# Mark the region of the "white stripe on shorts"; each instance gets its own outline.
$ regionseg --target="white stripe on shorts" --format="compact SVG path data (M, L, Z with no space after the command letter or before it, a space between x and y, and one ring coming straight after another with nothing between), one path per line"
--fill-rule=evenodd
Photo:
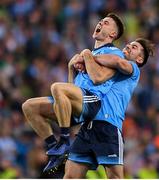
M84 103L91 102L96 102L100 100L98 96L90 95L92 96L83 96L83 99Z
M82 97L86 98L90 98L94 97L99 98L98 96L94 95L85 95Z
M123 164L123 150L124 146L123 143L123 139L120 131L118 128L118 135L119 149L119 164Z

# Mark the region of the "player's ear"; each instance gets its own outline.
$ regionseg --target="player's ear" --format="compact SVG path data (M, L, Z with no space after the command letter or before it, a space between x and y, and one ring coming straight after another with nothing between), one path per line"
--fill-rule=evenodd
M141 58L140 54L137 58L137 63L142 64L144 60L142 56Z
M113 39L115 39L117 35L118 34L114 31L113 31L108 35Z

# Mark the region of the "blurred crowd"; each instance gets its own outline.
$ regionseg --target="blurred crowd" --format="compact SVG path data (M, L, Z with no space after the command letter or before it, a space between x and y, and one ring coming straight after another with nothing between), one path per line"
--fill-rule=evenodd
M92 33L97 22L109 12L113 12L119 15L123 20L125 24L125 33L122 38L115 44L122 49L126 44L138 37L144 37L152 40L155 44L155 54L141 71L141 77L131 102L128 107L123 129L125 144L125 178L159 178L159 20L158 16L159 10L159 0L144 0L140 1L134 0L40 0L1 0L0 3L0 127L0 178L39 178L42 170L47 161L44 142L36 135L24 118L21 108L22 103L27 99L32 97L45 96L50 95L50 85L54 82L67 82L67 64L71 57L75 54L86 48L93 49L94 40L92 38Z

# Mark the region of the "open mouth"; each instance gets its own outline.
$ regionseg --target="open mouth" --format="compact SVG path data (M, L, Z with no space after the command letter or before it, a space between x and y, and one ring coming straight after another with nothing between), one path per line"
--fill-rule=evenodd
M96 31L97 33L101 31L101 28L97 28Z
M130 54L130 49L127 47L126 46L123 50L123 53L126 55Z
M101 25L98 24L96 28L95 32L98 33L100 32L102 28Z
M126 50L129 54L131 51L129 47L126 47Z

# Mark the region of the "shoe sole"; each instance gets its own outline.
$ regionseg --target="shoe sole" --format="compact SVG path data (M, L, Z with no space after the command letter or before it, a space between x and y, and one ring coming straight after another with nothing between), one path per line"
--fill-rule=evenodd
M68 155L67 153L65 154L60 156L58 160L58 164L57 162L56 166L54 166L48 170L46 171L44 172L46 172L50 175L56 173L61 165L65 164L68 158L69 153Z

